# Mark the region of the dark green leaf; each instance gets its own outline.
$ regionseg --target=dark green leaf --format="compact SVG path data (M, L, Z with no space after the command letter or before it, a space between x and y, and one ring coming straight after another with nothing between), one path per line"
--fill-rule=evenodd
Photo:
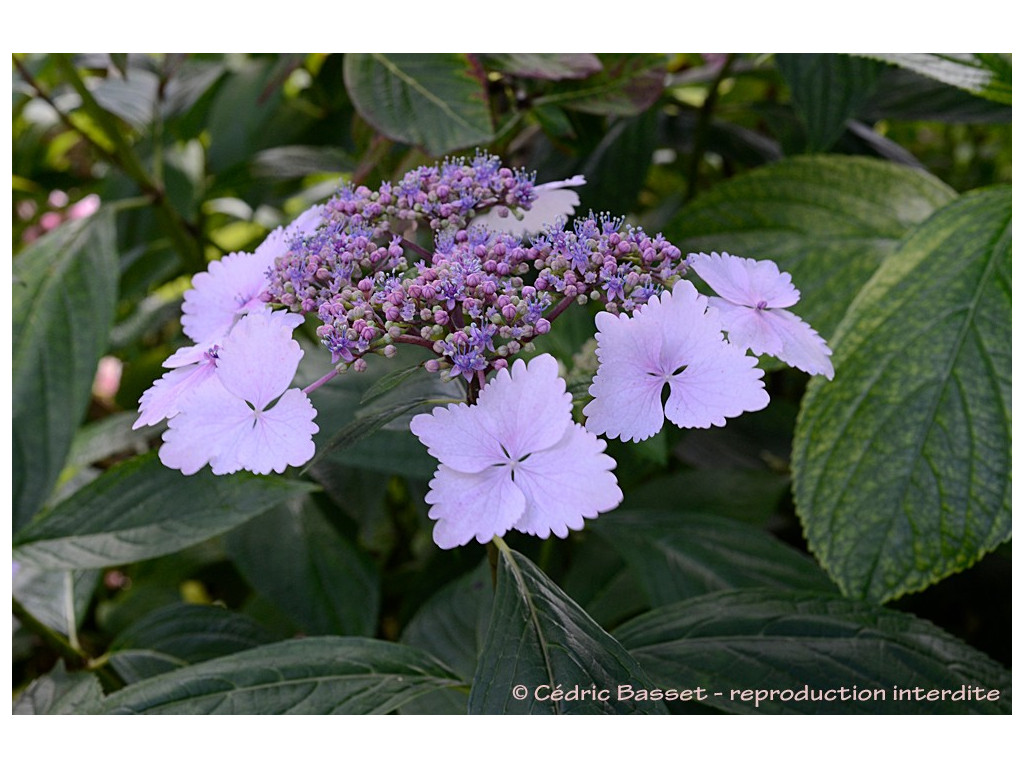
M869 123L883 120L922 120L952 123L1011 123L1012 107L991 101L908 70L890 66L880 77L876 91L861 110L860 117Z
M666 688L704 689L704 704L735 713L871 714L925 714L1010 713L1010 673L984 655L927 622L910 615L839 597L809 593L783 593L759 589L712 595L658 608L624 625L615 634L657 684ZM996 701L963 700L975 686L998 692ZM916 688L924 695L933 690L937 700L896 699L898 692ZM829 690L832 701L820 699Z
M993 101L1005 104L1012 104L1012 86L1009 60L997 54L952 54L896 53L892 54L871 54L871 57L903 67Z
M252 161L253 176L257 178L286 179L301 178L310 175L318 174L351 172L354 167L354 161L348 154L334 147L304 146L286 146L267 149L257 153Z
M428 380L431 389L439 378L434 374L427 373L421 363L412 366L388 372L383 375L371 384L362 394L360 400L360 405L367 405L391 393L397 388L412 380L421 379Z
M380 597L379 573L375 563L352 542L340 534L309 500L296 499L231 532L224 540L232 560L256 591L269 600L307 634L373 635L376 629Z
M174 66L173 76L166 85L163 103L163 113L165 118L171 118L184 113L212 89L227 69L222 61L200 61L193 59Z
M72 629L81 625L100 578L100 573L94 570L84 571L65 571L43 570L16 561L12 584L13 596L35 617L45 625L64 635L69 635Z
M362 638L316 637L285 641L190 666L131 685L106 698L101 711L112 714L136 713L157 714L384 714L425 693L464 685L448 670L421 651L401 645Z
M402 642L423 649L468 680L472 679L480 651L483 647L491 613L493 590L489 565L485 560L480 566L440 590L418 610L402 633Z
M15 559L47 569L96 568L132 562L180 550L230 529L291 498L307 493L316 486L271 476L265 477L243 474L217 477L205 470L189 478L160 464L155 452L118 465L87 486L31 522L15 536Z
M350 54L345 55L344 74L347 90L357 110L377 130L392 139L423 146L430 155L439 156L451 151L489 142L494 136L484 86L470 72L470 63L465 55L437 53L402 54Z
M605 628L613 627L651 608L651 603L627 562L600 536L585 536L581 542L574 543L571 562L561 583L564 590L593 620Z
M587 185L581 188L581 210L633 210L637 196L643 188L657 143L658 114L654 111L647 111L635 117L617 120L610 127L598 145L590 153L579 169L587 178Z
M775 60L779 70L790 88L793 104L807 131L807 151L819 152L829 150L844 131L846 121L855 116L874 90L878 78L884 67L880 62L839 54L824 53L820 54L775 54Z
M81 714L91 713L99 707L103 698L103 692L99 681L92 673L84 672L67 673L63 661L58 661L57 666L48 674L34 680L14 703L13 715L44 715Z
M558 105L565 108L592 114L627 116L640 114L654 104L664 90L667 60L665 56L658 54L602 54L601 59L603 70L585 79L558 84L548 93L534 100L536 106Z
M121 633L113 642L109 651L109 662L124 682L130 683L184 666L250 649L280 639L248 617L214 606L176 603L153 611Z
M275 86L275 78L279 76L273 60L248 60L230 70L219 84L201 129L209 135L208 172L218 173L236 164L247 163L256 150L280 143L272 140L271 122L282 102L281 88Z
M401 642L428 651L467 681L472 680L480 651L483 647L491 612L493 590L489 565L485 560L479 567L441 589L418 610L402 633ZM468 710L468 691L456 690L443 690L420 697L402 708L402 714L466 714Z
M154 108L159 86L159 79L154 72L137 68L130 68L123 79L112 77L104 78L92 91L93 97L101 107L120 118L138 131L144 130L154 119Z
M789 476L762 471L727 468L704 467L700 469L684 469L669 475L663 475L650 482L631 490L623 505L627 509L672 509L681 511L714 513L750 523L761 524L767 522L780 503L789 488Z
M13 312L13 526L16 531L39 510L58 477L76 429L88 404L98 361L106 346L117 297L118 268L113 217L103 213L75 222L67 222L25 249L14 261Z
M782 589L830 591L833 587L825 573L809 558L753 526L717 515L663 510L620 510L592 522L590 529L606 538L632 566L634 576L641 583L653 606L663 605L714 591L745 587L768 586Z
M795 494L810 546L847 594L881 602L924 587L969 565L1010 537L1011 253L1011 195L1008 187L968 194L945 207L908 237L861 292L835 337L836 380L812 382L799 421L794 448Z
M645 675L631 656L527 558L499 543L498 580L487 637L479 660L470 695L470 712L478 714L518 713L581 714L616 713L664 713L661 703L629 699L620 701L616 694L619 685L630 685L635 689L649 689ZM578 691L610 691L609 701L579 700ZM552 702L547 698L556 688L562 692L577 691L576 697ZM515 693L516 686L527 693L521 700Z
M579 53L562 54L548 53L514 53L510 54L489 54L484 56L484 61L489 68L496 69L505 74L549 80L581 79L601 71L603 67L600 59L595 54Z
M828 340L858 291L906 232L952 198L954 193L937 179L918 171L867 158L818 156L796 158L754 171L721 184L683 209L666 228L666 234L684 251L726 252L749 258L772 259L791 275L802 297L793 310Z

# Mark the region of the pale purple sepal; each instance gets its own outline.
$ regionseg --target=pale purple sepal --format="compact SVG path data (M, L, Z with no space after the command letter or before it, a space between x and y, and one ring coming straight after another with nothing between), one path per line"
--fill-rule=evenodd
M473 225L481 225L493 231L504 232L517 236L541 232L547 227L556 224L560 219L564 220L573 215L580 202L579 194L568 187L582 186L587 182L581 174L568 179L534 186L536 197L528 211L522 211L518 217L510 213L504 216L500 215L498 208L492 208L472 221Z
M413 417L411 429L441 463L431 482L427 500L431 505L430 518L435 520L434 541L444 549L474 541L484 542L513 528L542 537L568 535L568 531L581 529L583 521L617 506L623 497L613 474L614 460L602 453L606 444L576 425L571 416L571 400L553 357L544 354L526 363L517 359L510 369L501 370L483 389L475 405L457 404Z
M786 309L794 305L800 296L788 273L782 272L771 260L757 260L738 257L726 253L690 254L688 262L697 273L721 298L711 298L711 306L718 309L722 327L729 335L730 343L754 353L771 355L809 374L821 374L832 380L834 373L830 349L818 333L799 317Z
M261 474L284 471L287 466L300 466L312 458L315 450L311 437L319 431L315 421L316 412L307 396L298 389L288 389L303 353L298 344L291 339L291 324L286 313L265 313L259 312L241 318L226 338L218 356L216 374L190 392L181 404L180 412L170 420L159 455L165 465L191 475L208 463L215 474L228 474L242 469Z
M637 442L653 436L662 428L665 417L681 428L702 428L724 425L725 419L765 408L769 399L755 359L724 340L716 312L707 308L707 300L687 281L679 280L671 293L654 296L631 317L603 312L597 315L599 369L589 390L594 399L584 409L588 431ZM668 394L664 407L661 400L667 384Z

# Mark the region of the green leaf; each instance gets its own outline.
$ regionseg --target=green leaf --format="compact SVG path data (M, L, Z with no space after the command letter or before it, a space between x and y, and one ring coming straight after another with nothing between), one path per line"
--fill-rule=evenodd
M484 645L493 601L493 590L489 565L486 560L475 569L439 590L416 613L402 632L401 641L430 653L468 681L472 679L480 652ZM468 690L443 690L420 697L402 709L402 714L466 714L468 710Z
M137 131L144 131L154 118L154 108L160 87L159 78L154 72L138 68L130 68L123 78L108 77L101 80L91 92L93 97L102 108L122 119Z
M362 450L356 451L350 450L355 444L375 436L377 432L392 422L404 416L411 416L418 412L425 412L429 406L443 405L453 401L428 395L394 405L385 406L359 416L336 432L319 447L316 455L304 468L303 473L327 456L340 463L352 461L361 466L367 459ZM394 457L375 455L371 463L371 468L382 468L388 464L395 464ZM393 434L385 439L385 443L390 439L404 440L407 446L412 442L405 438L398 438ZM413 453L420 453L415 447L411 446Z
M950 123L1011 123L1012 106L997 103L915 73L909 70L890 67L880 77L877 89L859 114L868 124L884 120L914 121L919 120Z
M664 713L661 702L619 700L615 694L619 685L630 685L635 689L649 689L645 675L634 659L528 559L498 543L497 585L488 633L477 667L470 696L470 712L476 714L533 714ZM587 690L611 690L608 701L574 698L556 701L545 698L556 689L563 692ZM526 696L520 700L515 690L525 690Z
M33 520L14 537L15 559L46 569L95 568L127 563L177 551L233 528L287 499L310 492L315 486L278 477L265 477L243 474L218 477L206 471L187 477L162 465L154 452L115 466L85 488Z
M100 573L94 570L84 571L65 571L43 570L16 561L12 583L13 596L35 617L45 625L64 635L71 635L71 629L81 625L100 578Z
M631 565L633 573L655 607L714 591L745 587L763 586L783 589L829 591L834 588L825 573L809 558L756 527L717 515L679 512L671 510L618 510L593 522L589 527L607 540Z
M703 704L734 713L872 714L929 714L1010 713L1010 673L983 654L927 622L910 615L843 598L810 593L779 593L765 588L715 594L656 609L622 626L615 634L657 685L667 688L705 689ZM976 686L999 692L997 701L951 700L954 692L964 695ZM897 693L917 688L926 696L928 691L949 691L945 699L913 701L914 692L897 701ZM832 701L811 699L831 690Z
M422 651L388 642L359 638L316 637L284 641L197 664L128 686L105 699L101 712L107 714L145 713L150 714L384 714L425 693L464 685L450 672Z
M920 589L968 566L1011 536L1010 430L1011 362L1011 189L996 188L966 195L942 209L910 235L861 292L835 337L836 380L811 382L799 419L793 457L795 498L811 548L847 594L881 602Z
M493 590L489 565L485 560L481 565L438 591L416 613L405 628L401 636L402 642L423 649L468 680L472 679L480 652L485 642L493 598Z
M859 290L908 231L954 197L954 192L935 178L918 171L867 158L830 156L798 157L754 171L720 184L685 207L664 232L684 251L726 252L750 258L775 260L782 269L790 273L802 297L793 310L828 340Z
M667 58L660 54L602 54L600 58L603 66L603 70L585 79L558 84L548 93L533 100L533 106L544 106L557 105L569 109L592 114L626 116L637 115L651 107L660 96L665 86Z
M337 531L309 499L296 499L229 533L225 538L226 547L232 560L253 588L308 634L371 635L376 631L380 597L380 577L375 563L352 542Z
M270 148L257 153L253 158L251 164L253 176L257 178L284 179L302 178L311 175L350 172L354 169L354 159L343 151L335 147L307 146L298 145Z
M819 54L775 54L777 67L790 88L793 104L807 131L807 152L828 151L844 132L846 121L855 116L874 90L878 77L885 67L879 62L840 54L823 53Z
M788 476L763 471L730 468L703 467L699 469L684 469L662 476L631 490L622 508L635 509L672 509L681 511L714 513L749 523L762 525L768 521L788 491L790 482Z
M253 620L220 607L177 603L153 611L121 633L112 643L109 652L109 662L124 682L131 683L191 664L257 647L279 639Z
M571 562L561 582L564 591L596 622L605 628L613 627L651 608L651 604L632 569L602 537L589 535L574 543Z
M1006 104L1012 104L1011 64L1009 60L997 54L952 54L896 53L892 54L869 54L872 58L891 63L996 102Z
M637 197L643 188L658 140L658 112L647 111L635 117L620 119L612 123L598 145L590 152L579 170L588 180L587 185L581 189L581 210L633 210Z
M20 528L39 510L58 478L77 426L85 415L98 362L105 349L113 319L117 294L118 266L112 215L102 213L74 222L67 222L26 248L14 261L13 310L13 506L14 530Z
M558 54L552 53L511 53L509 54L488 54L483 56L484 63L490 68L495 69L503 73L517 76L548 80L581 79L601 71L603 67L600 59L595 54L581 53Z
M15 701L13 707L13 715L42 715L81 714L90 713L98 708L103 698L103 691L96 676L87 672L67 673L62 659L51 672L34 680Z
M484 85L471 74L469 58L461 54L429 53L397 54L349 53L344 59L344 80L353 103L360 114L376 129L389 138L424 147L428 154L435 156L470 146L489 143L494 135Z

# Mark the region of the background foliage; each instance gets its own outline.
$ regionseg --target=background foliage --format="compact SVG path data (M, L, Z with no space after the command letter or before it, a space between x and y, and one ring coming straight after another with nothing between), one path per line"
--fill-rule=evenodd
M1010 707L1010 60L1005 56L644 54L53 55L14 57L14 677L17 712L287 712L756 711L751 702L523 702L510 697L512 684L734 689L850 686L1001 689L1000 701L760 705L759 712L1005 712ZM478 545L443 553L432 544L423 496L435 464L409 432L386 424L438 385L381 359L316 391L318 459L308 472L281 477L183 477L156 462L157 430L130 430L139 396L183 339L177 317L191 275L226 253L251 247L347 179L372 186L427 161L486 147L545 181L586 173L581 208L619 213L689 250L714 250L776 260L803 292L798 311L831 342L837 378L814 381L764 360L773 404L712 431L670 430L643 444L612 444L625 504L564 541L511 536L491 568ZM592 318L583 310L563 314L544 344L583 383ZM311 336L299 377L312 382L329 366Z

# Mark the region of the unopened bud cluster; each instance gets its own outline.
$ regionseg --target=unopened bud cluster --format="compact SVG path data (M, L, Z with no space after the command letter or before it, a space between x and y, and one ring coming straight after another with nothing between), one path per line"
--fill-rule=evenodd
M411 171L397 184L383 183L375 192L363 186L343 188L325 207L323 221L314 234L295 240L276 262L263 300L301 313L315 313L322 322L316 331L337 365L365 369L364 355L376 352L393 357L398 343L413 343L430 349L439 357L427 364L428 369L470 379L502 366L534 338L550 331L551 321L570 304L599 300L608 311L633 311L686 269L679 249L660 236L648 237L640 228L624 227L619 219L591 216L577 220L571 229L559 221L531 241L473 224L473 217L495 208L511 216L529 210L537 198L532 175L502 167L499 158L478 154L473 160L458 158ZM433 252L403 238L412 223L433 232Z

